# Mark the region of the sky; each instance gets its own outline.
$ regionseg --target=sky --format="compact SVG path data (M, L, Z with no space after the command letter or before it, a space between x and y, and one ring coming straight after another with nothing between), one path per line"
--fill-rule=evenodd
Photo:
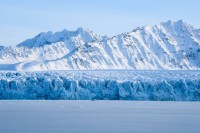
M41 32L54 31L54 32L64 30L62 29L75 30L79 27L89 28L98 34L111 36L130 31L139 26L153 25L170 20L176 21L181 19L197 28L200 28L200 19L199 10L200 0L0 0L0 45L16 45L25 40L33 37Z

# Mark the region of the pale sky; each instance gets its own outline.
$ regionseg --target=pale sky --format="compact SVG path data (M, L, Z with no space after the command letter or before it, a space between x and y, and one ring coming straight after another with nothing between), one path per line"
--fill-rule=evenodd
M119 34L123 32L127 32L133 29L138 26L152 25L157 24L170 20L176 21L181 19L197 28L200 28L200 0L0 0L0 45L14 45L18 44L26 39L31 38L41 32L52 31L60 31L64 29L75 30L79 27L83 27L88 28L92 30L96 33L102 35L106 35L110 36Z

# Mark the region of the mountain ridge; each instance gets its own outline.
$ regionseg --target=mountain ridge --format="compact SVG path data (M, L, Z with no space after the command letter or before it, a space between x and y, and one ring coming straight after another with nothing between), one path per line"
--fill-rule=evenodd
M96 35L91 31L89 29L85 29L81 27L80 27L75 31L68 31L67 29L61 30L63 31L54 32L50 31L46 32L42 32L35 36L34 38L25 40L26 41L22 42L16 46L23 46L31 48L34 47L48 45L54 43L68 40L73 37L75 37L79 35L81 36L85 36L84 41L88 42L94 40L96 40L100 38L100 36Z
M59 32L44 32L15 46L3 47L0 50L0 70L7 70L31 71L54 70L77 70L100 69L136 69L159 70L200 70L200 30L181 20L175 22L171 21L163 22L157 25L150 25L136 28L129 32L124 33L111 37L101 36L96 34L88 29L79 28L75 31L64 30ZM8 68L4 67L8 65Z

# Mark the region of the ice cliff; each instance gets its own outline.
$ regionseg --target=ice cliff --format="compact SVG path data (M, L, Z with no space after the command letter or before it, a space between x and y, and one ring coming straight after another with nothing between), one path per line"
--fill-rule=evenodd
M127 70L119 71L111 70L113 71L102 71L71 71L49 72L0 72L0 99L45 99L52 100L50 99L69 100L112 100L142 100L165 101L200 101L200 71L131 71Z

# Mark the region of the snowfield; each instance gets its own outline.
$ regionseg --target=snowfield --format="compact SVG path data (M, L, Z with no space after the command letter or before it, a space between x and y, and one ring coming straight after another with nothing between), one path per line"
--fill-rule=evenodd
M52 100L56 99L63 100L130 100L135 100L158 101L200 101L200 71L144 71L122 70L95 70L91 71L60 71L38 72L0 72L0 99L45 99Z
M3 133L199 133L200 129L200 103L198 102L144 102L122 101L19 101L11 101L0 101L0 132Z

